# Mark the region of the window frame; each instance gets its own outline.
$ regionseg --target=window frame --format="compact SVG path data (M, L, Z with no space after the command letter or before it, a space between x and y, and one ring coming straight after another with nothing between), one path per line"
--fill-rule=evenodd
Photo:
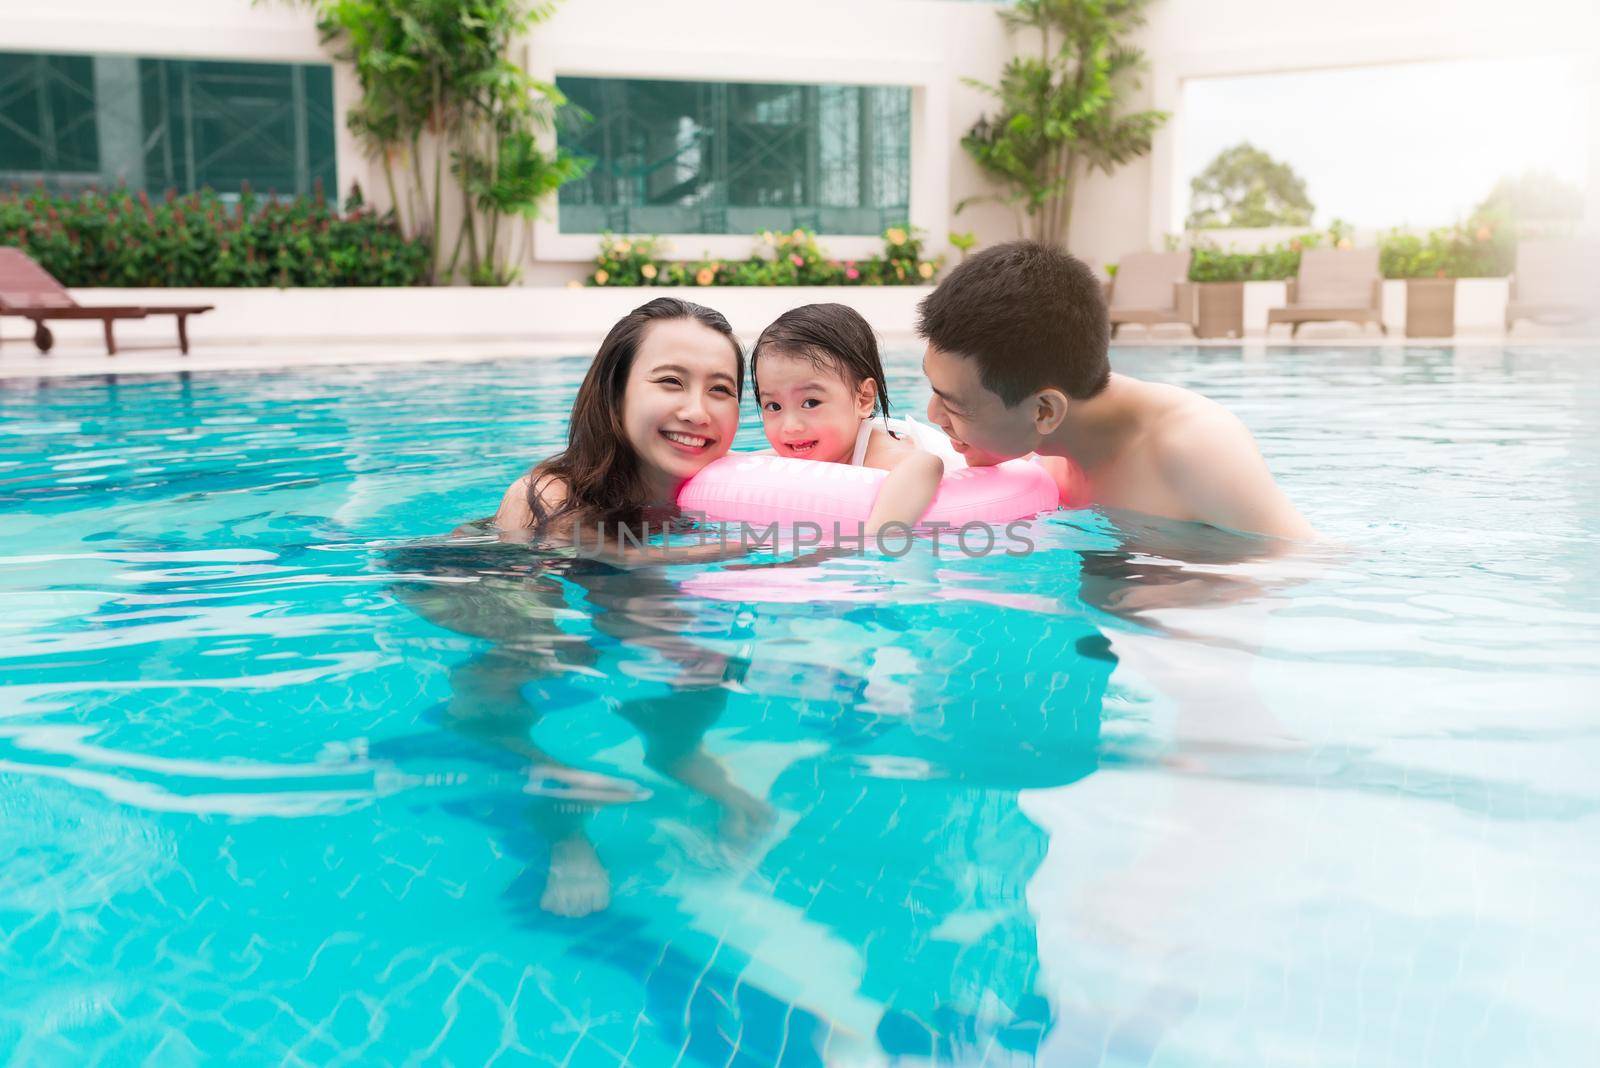
M874 236L909 221L911 89L903 86L668 81L648 79L584 79L563 75L557 85L579 106L596 113L591 124L558 123L558 142L573 131L573 152L598 152L597 171L606 168L605 146L633 145L641 135L654 147L677 115L677 152L661 158L645 173L596 179L592 175L560 188L556 223L563 233L592 234L594 226L567 224L575 218L628 220L632 225L609 225L615 231L648 229L634 220L680 221L695 228L689 232L709 236L804 227L824 237ZM637 201L636 179L654 187L663 168L669 185L692 174L697 193L691 203ZM771 129L748 115L754 96L746 90L768 86L786 90L779 99L793 114ZM762 190L800 197L796 203L762 204L749 198ZM850 119L843 127L827 109L843 105ZM752 155L732 154L740 142L751 142ZM593 181L578 204L567 197ZM685 118L699 135L684 140ZM621 143L608 127L621 119ZM728 227L727 220L741 216L749 225ZM670 97L675 103L663 112L659 102ZM724 228L700 230L706 221ZM890 203L872 202L886 192Z
M909 224L941 243L950 220L949 148L960 139L950 117L950 78L939 63L871 56L819 58L702 51L676 53L612 47L584 40L567 40L560 49L539 50L530 57L533 76L554 84L557 77L902 87L911 89ZM560 231L558 194L532 223L534 262L573 262L593 259L601 233ZM750 255L753 234L662 233L657 236L666 242L664 260L742 259ZM882 235L828 234L819 238L831 256L842 259L860 259L882 251ZM547 150L554 151L556 138L553 129L541 137Z

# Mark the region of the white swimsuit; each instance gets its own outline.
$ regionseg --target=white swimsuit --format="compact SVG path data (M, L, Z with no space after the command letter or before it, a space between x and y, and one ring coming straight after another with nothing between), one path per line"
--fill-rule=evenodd
M966 461L951 445L948 437L936 428L920 423L910 416L874 420L870 418L862 421L850 463L854 466L862 466L870 443L872 431L875 425L880 425L905 439L909 439L917 448L940 457L944 462L947 471L966 467Z

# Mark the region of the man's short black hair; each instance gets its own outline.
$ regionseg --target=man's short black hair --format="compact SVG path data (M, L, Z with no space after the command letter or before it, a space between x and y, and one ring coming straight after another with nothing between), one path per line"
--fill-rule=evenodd
M983 250L958 265L920 305L918 332L937 349L975 361L982 384L1012 407L1036 391L1053 386L1075 399L1086 399L1101 391L1109 381L1109 323L1102 284L1088 266L1066 252L1032 241L1014 241Z

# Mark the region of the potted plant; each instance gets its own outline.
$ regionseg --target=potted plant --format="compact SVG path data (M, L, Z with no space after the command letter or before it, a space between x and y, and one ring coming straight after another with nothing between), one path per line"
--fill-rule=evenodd
M1447 337L1454 333L1455 303L1455 279L1452 267L1451 231L1435 229L1422 236L1396 231L1386 236L1380 248L1380 266L1385 279L1403 279L1406 283L1406 310L1405 333L1406 337Z
M1189 277L1196 295L1196 335L1202 338L1239 338L1244 334L1244 283L1251 277L1253 257L1249 254L1201 247L1192 250Z
M1493 218L1479 217L1464 225L1435 229L1422 236L1395 231L1386 236L1381 247L1381 265L1385 278L1405 279L1407 296L1406 337L1442 337L1454 334L1456 283L1459 278L1502 277L1508 273L1514 244Z

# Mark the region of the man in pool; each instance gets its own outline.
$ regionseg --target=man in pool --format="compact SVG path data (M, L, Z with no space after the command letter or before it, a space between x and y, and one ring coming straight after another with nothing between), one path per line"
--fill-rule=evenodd
M1306 539L1315 533L1275 483L1248 429L1221 405L1180 387L1144 381L1110 371L1108 314L1100 282L1085 264L1064 252L1029 240L993 246L961 263L921 304L919 331L928 343L922 367L934 391L927 414L972 466L984 466L1033 453L1042 455L1060 487L1064 506L1096 505L1285 539Z

